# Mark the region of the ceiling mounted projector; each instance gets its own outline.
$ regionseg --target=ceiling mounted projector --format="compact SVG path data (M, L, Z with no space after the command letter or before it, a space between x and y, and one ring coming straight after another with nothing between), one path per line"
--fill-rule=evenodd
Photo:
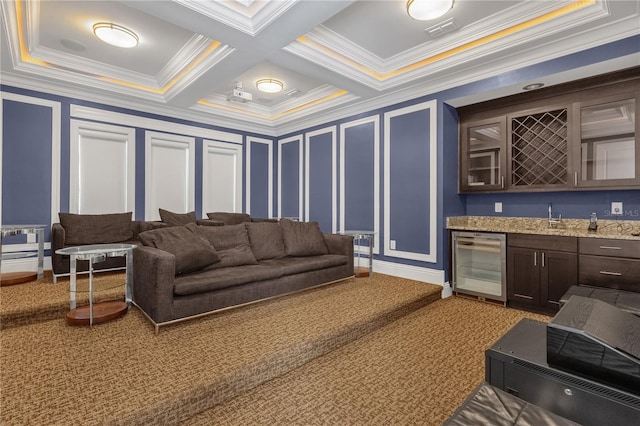
M246 103L252 101L252 94L244 91L242 87L242 83L237 82L235 88L228 94L227 99L229 101L242 103Z

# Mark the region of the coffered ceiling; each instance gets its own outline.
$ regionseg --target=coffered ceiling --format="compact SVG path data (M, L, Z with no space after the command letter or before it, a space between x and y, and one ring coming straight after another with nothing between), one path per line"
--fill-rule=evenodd
M235 0L215 1L171 0L97 1L22 1L2 0L2 84L45 90L84 99L271 134L280 134L297 126L313 124L337 114L368 109L454 87L628 37L640 33L640 2L633 0L455 0L452 10L435 21L418 21L408 17L404 0L357 1L321 0ZM95 22L112 22L129 28L139 36L139 46L130 49L116 48L97 39L91 30ZM284 82L284 89L278 94L260 93L254 84L260 78L274 78ZM603 67L548 77L551 84L603 71ZM250 102L229 101L229 93L239 85L253 97ZM610 64L612 68L640 64L639 55ZM500 87L502 95L519 90L528 81L516 81L512 87ZM456 102L463 104L497 95L487 92Z

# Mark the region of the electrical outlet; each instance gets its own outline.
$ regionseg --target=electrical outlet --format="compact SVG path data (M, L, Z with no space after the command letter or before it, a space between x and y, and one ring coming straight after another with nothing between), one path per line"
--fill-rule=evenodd
M623 202L612 202L611 205L611 214L614 215L622 215L623 213Z
M390 240L389 245L391 250L395 250L396 248L396 241L394 240Z
M34 234L27 234L27 243L36 243L36 235Z
M502 202L495 202L495 209L494 209L496 213L502 213Z

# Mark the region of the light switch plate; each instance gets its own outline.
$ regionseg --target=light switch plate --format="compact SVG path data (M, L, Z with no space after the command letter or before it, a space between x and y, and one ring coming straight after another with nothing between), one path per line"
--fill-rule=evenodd
M611 205L611 214L614 215L622 215L623 213L623 202L612 202Z
M502 202L495 202L495 212L498 213L502 213Z
M390 239L389 244L391 250L395 250L396 248L396 242L395 240L391 240Z

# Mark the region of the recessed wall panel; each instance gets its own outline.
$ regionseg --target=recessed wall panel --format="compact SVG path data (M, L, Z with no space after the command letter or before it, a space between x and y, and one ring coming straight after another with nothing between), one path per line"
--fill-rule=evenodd
M246 212L251 214L253 217L264 218L273 217L273 143L269 140L249 137L247 140L247 160L246 164L247 170L246 201Z
M432 101L385 113L385 183L384 187L385 199L385 255L423 261L436 262L437 220L437 123L436 102Z
M378 116L373 116L341 125L340 154L340 230L361 230L374 232L374 253L378 255L380 234L379 223L379 217L380 201L379 197L380 173L379 155L380 145Z
M303 186L302 177L302 136L285 139L279 141L279 154L278 169L279 171L278 212L279 217L289 217L303 220L302 201L302 190Z
M305 209L307 221L317 221L322 231L328 233L336 232L336 165L336 126L306 134L306 176L305 180L306 184L305 199L306 205Z

